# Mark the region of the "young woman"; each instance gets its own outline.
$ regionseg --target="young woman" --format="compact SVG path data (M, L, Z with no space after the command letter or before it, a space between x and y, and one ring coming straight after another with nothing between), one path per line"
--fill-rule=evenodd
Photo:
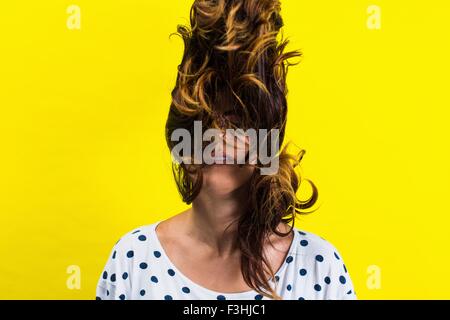
M296 214L304 213L316 203L318 192L313 183L308 180L314 193L307 201L298 200L296 193L302 180L294 169L299 163L304 151L297 156L290 155L285 147L276 151L277 171L271 174L262 174L267 164L262 162L258 153L254 162L249 159L250 143L246 136L244 147L247 161L243 164L221 164L221 160L228 158L237 159L237 148L224 148L222 154L213 154L213 164L174 161L173 170L178 189L184 202L193 206L169 219L138 227L123 236L115 245L101 274L96 291L97 299L357 299L351 279L341 256L335 247L321 237L294 227ZM178 26L178 33L184 40L185 48L175 87L166 126L166 136L169 149L174 149L173 133L179 128L193 134L194 121L201 121L203 134L207 129L215 128L224 132L229 128L278 130L279 143L283 142L287 114L286 87L287 59L300 55L298 51L284 52L288 40L277 41L277 36L283 23L280 13L280 2L275 0L198 0L192 5L190 27ZM183 152L183 159L193 158L192 152ZM273 143L272 139L263 140L261 145ZM231 145L226 138L221 141Z

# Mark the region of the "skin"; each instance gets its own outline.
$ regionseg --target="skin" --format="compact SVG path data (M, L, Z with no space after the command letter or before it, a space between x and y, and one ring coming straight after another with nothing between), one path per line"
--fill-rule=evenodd
M192 207L160 223L156 229L157 236L167 255L177 269L195 283L211 290L226 293L246 292L252 289L244 281L240 267L240 252L236 245L236 222L225 231L225 228L245 212L242 204L248 196L248 182L253 173L254 167L247 165L240 167L234 164L213 164L203 169L203 185L199 194L193 202ZM264 251L274 272L278 271L285 259L293 238L292 232L286 237L281 237L272 233L264 247ZM280 223L277 229L285 233L289 230L288 224ZM271 278L267 274L267 279Z

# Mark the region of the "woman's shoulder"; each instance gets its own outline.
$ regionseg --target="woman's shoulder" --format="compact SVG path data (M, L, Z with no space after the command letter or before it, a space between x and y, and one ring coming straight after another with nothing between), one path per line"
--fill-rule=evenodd
M114 250L117 252L125 252L129 256L135 253L128 252L131 250L135 250L141 248L143 244L152 244L153 235L155 228L159 221L156 222L138 226L122 234L114 244Z
M349 299L356 299L356 294L354 289L352 280L342 257L339 251L333 243L315 233L298 228L294 225L293 231L294 236L282 267L277 271L276 281L282 284L281 288L286 288L286 295L290 297L319 300L330 299L334 300Z
M304 256L311 257L320 262L327 260L330 262L342 261L338 248L330 241L315 233L294 227L294 231L296 234L297 243L295 247L296 251L295 254Z
M292 255L293 261L296 260L295 266L299 281L309 278L314 284L312 292L318 297L326 299L356 299L356 294L354 289L352 280L340 252L333 243L314 233L301 229L295 228L297 243L294 251ZM327 288L326 291L321 289Z
M148 253L153 251L152 248L156 248L156 244L154 242L153 234L155 226L157 222L150 224L139 226L123 234L114 244L111 249L106 263L101 281L105 280L106 281L115 282L116 277L116 273L126 274L125 277L131 272L134 265L133 262L144 258ZM109 275L113 275L111 280Z
M156 223L152 223L135 228L123 234L115 243L110 251L107 261L103 269L97 284L96 294L98 299L128 299L131 297L132 287L131 281L133 272L138 268L143 269L147 268L147 264L145 258L148 253L152 251L151 249L154 244L152 240L152 233Z

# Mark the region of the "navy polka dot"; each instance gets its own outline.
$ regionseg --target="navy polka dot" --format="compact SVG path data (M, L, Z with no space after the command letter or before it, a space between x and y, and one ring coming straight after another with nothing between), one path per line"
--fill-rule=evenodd
M143 262L141 263L140 263L139 267L142 269L146 269L148 267L147 263Z
M340 276L339 279L339 281L343 284L347 283L346 282L346 278L344 276Z
M288 256L286 259L287 264L288 263L291 263L293 261L293 257L292 256Z
M110 280L113 282L117 281L116 280L116 274L112 274L110 277Z
M124 272L122 276L122 277L125 281L128 277L128 273L126 272Z
M175 275L175 271L172 269L168 269L167 271L170 276L174 276Z
M255 300L262 300L263 296L261 294L257 294L256 296L255 294Z
M322 255L316 255L315 259L320 262L322 262L324 259Z
M302 276L305 276L307 274L307 270L302 268L302 269L299 270L299 274Z
M141 235L137 238L141 241L144 241L148 238L144 235Z
M331 282L331 281L330 277L326 276L324 280L326 284L330 284Z
M306 246L308 245L308 241L306 240L301 240L300 242L301 246L305 247Z
M103 300L98 296L96 296L96 300Z
M347 270L345 264L343 264L343 267L346 274L347 272Z
M351 294L352 292L352 290L349 290L347 293L347 294Z
M152 282L157 283L158 282L158 278L156 276L152 276L151 279Z
M226 300L225 296L221 295L218 295L217 298L217 300Z
M301 297L299 297L298 300L305 300L305 298Z
M162 254L158 251L155 251L153 252L155 257L159 258L161 255Z
M110 293L108 289L106 293L107 293L107 295L108 297Z
M134 255L134 254L133 250L131 250L127 252L127 256L128 258L132 258Z
M336 254L338 253L334 252L334 257L335 255L336 259L340 260L340 257Z
M106 271L104 271L102 277L104 278L102 279L107 279L108 275Z
M183 287L182 290L184 293L190 293L190 289L187 287Z
M173 300L172 296L170 295L165 295L164 298L166 300Z
M137 231L132 232L132 234L135 234L141 231L139 230L135 230Z
M314 289L317 291L321 291L321 286L319 284L315 284L317 285L314 285Z
M277 282L281 279L280 278L277 274L275 277L275 281Z
M292 290L292 287L289 283L286 288L289 292L290 291Z
M112 259L115 259L116 255L116 251L114 251L112 257Z
M298 231L299 234L305 236L306 236L306 233L301 231Z
M140 295L143 296L144 296L146 292L143 288L141 291L140 289Z
M120 300L125 300L125 296L126 295L122 294L119 296Z

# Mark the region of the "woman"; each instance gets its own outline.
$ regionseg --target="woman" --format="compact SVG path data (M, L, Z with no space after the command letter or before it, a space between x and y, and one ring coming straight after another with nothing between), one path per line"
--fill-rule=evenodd
M303 213L314 205L317 199L317 188L310 182L314 194L305 202L295 197L301 180L294 169L299 164L304 150L296 157L289 154L286 147L277 150L270 164L261 162L261 153L253 157L250 151L254 142L246 136L239 136L244 143L237 146L222 136L215 143L221 147L211 153L213 163L186 161L195 159L192 141L173 165L175 181L184 202L193 206L169 219L140 227L124 235L115 245L98 282L96 299L356 299L351 279L340 255L334 246L320 237L294 227L296 214ZM178 34L184 39L185 49L179 69L166 126L166 137L170 151L175 149L174 133L178 130L194 134L195 123L202 123L201 134L208 129L216 129L223 133L228 129L278 130L278 139L259 139L257 146L273 147L274 141L283 142L287 116L286 85L287 59L301 55L298 51L284 52L288 40L277 41L277 36L283 24L278 0L196 0L191 9L191 27L178 26ZM243 146L246 162L237 162L239 149ZM262 173L276 161L276 173L266 174ZM220 163L224 159L233 159L233 164ZM204 152L206 147L203 142L201 147Z

